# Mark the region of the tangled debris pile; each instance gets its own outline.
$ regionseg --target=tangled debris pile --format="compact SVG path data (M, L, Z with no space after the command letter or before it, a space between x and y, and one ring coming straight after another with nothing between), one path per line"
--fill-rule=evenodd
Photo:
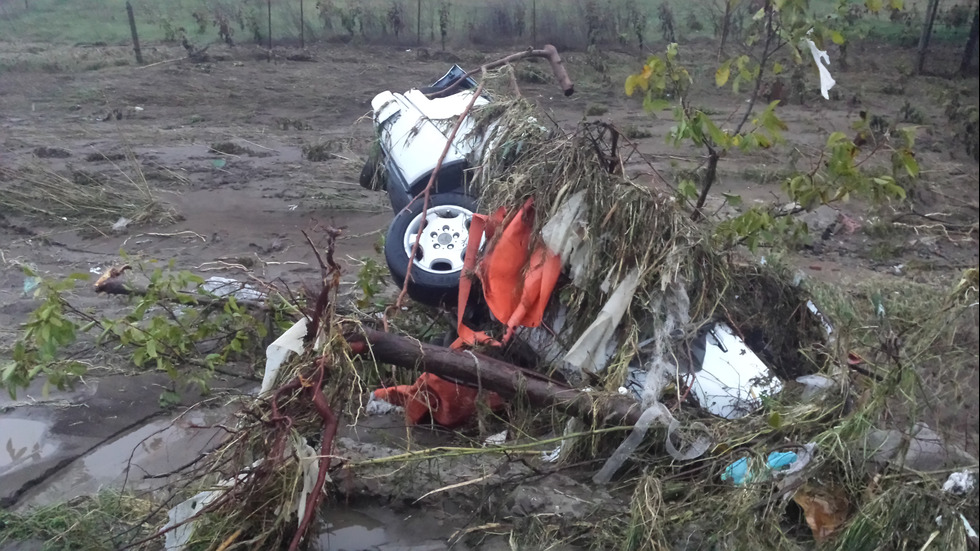
M920 382L924 351L963 325L976 339L977 282L966 280L929 322L900 328L879 311L880 326L860 334L848 323L837 326L816 305L839 311L828 295L820 302L787 269L717 249L669 194L626 176L624 166L632 145L611 126L584 122L573 135L544 137L530 104L518 97L479 108L475 131L490 132L474 179L484 216L471 228L470 243L486 243L470 247L459 303L459 346L478 350L454 350L373 328L379 320L337 316L338 273L331 242L323 261L324 288L310 313L271 347L263 392L244 409L225 443L196 472L212 486L171 511L167 549L196 548L197 544L298 549L318 513L329 519L329 506L321 507L325 493L369 471L334 441L339 424L356 425L362 412L362 381L382 363L433 374L468 401L473 419L462 419L460 432L487 437L505 453L536 452L519 461L540 473L561 470L599 488L613 481L632 495L626 516L595 514L603 523L568 522L559 515L533 515L536 523L520 525L512 513L490 512L485 527L510 527L513 542L533 548L546 540L629 549L708 548L795 549L820 544L839 549L967 548L977 525L976 452L964 449L923 423L926 402L935 398ZM484 444L414 450L371 463L418 461L487 452ZM509 284L501 286L490 260L515 237L523 249L523 264L507 266ZM405 400L420 402L435 421L439 390L416 385ZM561 266L552 283L538 281L547 262ZM486 474L466 483L494 484L496 479ZM420 499L452 485L409 497ZM887 336L903 335L904 345Z

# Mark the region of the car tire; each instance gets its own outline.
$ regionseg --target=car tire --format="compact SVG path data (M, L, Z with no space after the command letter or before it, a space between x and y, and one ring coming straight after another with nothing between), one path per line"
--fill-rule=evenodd
M427 211L423 214L424 198L420 197L396 215L389 228L384 248L387 265L396 285L402 287L408 268L409 258L421 224L425 226L412 267L407 291L410 297L419 302L432 306L454 306L458 300L459 281L467 244L470 221L476 210L476 201L470 196L454 193L431 195Z
M359 178L359 183L362 188L373 191L385 190L384 182L380 180L382 176L379 172L380 170L380 155L376 147L374 147L363 165Z

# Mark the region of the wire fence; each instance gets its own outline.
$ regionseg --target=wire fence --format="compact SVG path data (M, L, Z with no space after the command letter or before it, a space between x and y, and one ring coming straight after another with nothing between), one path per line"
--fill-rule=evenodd
M641 47L649 40L668 39L682 28L690 35L711 33L703 22L712 20L724 0L684 4L681 14L675 14L669 2L655 3L642 0L397 0L131 0L143 23L155 26L164 34L163 39L176 39L179 34L212 36L216 31L222 39L245 42L267 43L271 34L273 44L328 42L355 42L434 47L504 45L539 46L549 42L561 48L583 49L591 45L602 46Z

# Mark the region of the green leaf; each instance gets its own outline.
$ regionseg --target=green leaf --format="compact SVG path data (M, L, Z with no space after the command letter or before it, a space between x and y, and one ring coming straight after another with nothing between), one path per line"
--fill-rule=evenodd
M161 407L166 408L174 406L180 403L181 399L180 395L175 392L170 390L166 390L160 395L159 402Z
M889 0L889 8L892 10L899 11L904 10L904 0Z
M871 13L876 13L882 9L883 5L883 0L865 0L865 6Z
M839 45L844 44L845 40L843 34L833 29L830 33L830 37L833 43Z
M743 201L740 195L727 193L723 193L723 195L727 204L733 207L738 207L742 205Z
M781 415L778 411L773 411L768 417L768 423L771 428L777 429L782 426L782 420Z
M715 143L723 148L728 148L730 144L729 136L715 125L711 120L702 114L699 114L702 125L707 132L709 136Z
M913 154L907 149L899 150L899 154L905 168L911 178L917 178L919 175L919 166Z
M717 87L722 87L729 81L732 59L730 59L721 64L716 71L715 78Z
M678 193L683 197L690 200L695 200L698 196L698 191L696 186L694 182L686 179L681 181L678 187Z
M630 75L625 82L625 92L627 96L632 96L636 89L640 85L643 80L640 75Z
M654 99L647 97L644 101L644 109L649 112L663 111L669 108L670 104L668 100L660 98L658 99Z
M842 132L838 131L832 133L827 140L827 146L832 147L842 141L847 139L847 135Z
M783 65L778 62L774 62L772 70L774 75L778 75L782 73L783 71Z

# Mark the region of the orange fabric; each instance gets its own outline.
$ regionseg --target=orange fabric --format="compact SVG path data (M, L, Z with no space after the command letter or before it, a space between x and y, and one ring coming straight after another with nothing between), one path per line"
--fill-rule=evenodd
M561 268L560 258L541 243L530 249L534 220L533 198L529 200L506 224L502 209L490 217L476 215L470 229L469 241L461 277L458 305L465 307L470 291L472 274L479 277L483 285L484 298L494 316L508 327L502 342L508 342L517 326L535 327L541 324L545 309L557 282ZM499 344L483 332L474 331L463 324L461 308L458 319L458 338L452 347L457 348L478 343ZM481 237L484 233L491 241L500 225L504 229L477 266L476 260Z
M437 424L450 428L462 425L472 417L476 410L478 390L447 381L431 373L423 373L414 384L378 389L373 392L375 397L405 408L406 417L411 424L416 424L424 420L427 414ZM493 409L501 407L504 402L497 393L487 392L485 398L488 405Z

